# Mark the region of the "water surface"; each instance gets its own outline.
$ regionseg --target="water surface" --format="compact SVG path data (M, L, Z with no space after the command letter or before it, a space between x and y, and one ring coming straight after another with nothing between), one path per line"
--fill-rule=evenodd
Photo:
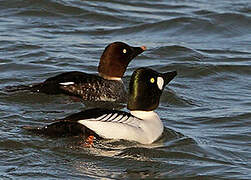
M34 178L57 179L78 179L82 178L95 179L105 178L110 179L155 178L242 179L251 179L251 127L250 122L251 90L251 4L249 0L231 1L224 0L220 1L193 0L189 1L116 1L44 0L40 1L28 0L0 1L0 90L0 163L0 179L21 179ZM63 95L51 96L26 92L6 93L3 89L7 86L36 83L61 72L78 70L90 73L97 73L99 58L105 46L114 41L123 41L131 45L137 46L146 45L148 50L131 62L125 75L124 82L128 84L132 72L137 68L144 66L149 67L162 72L177 69L178 75L165 90L161 98L160 106L156 111L160 116L166 128L162 138L151 145L141 145L133 142L104 140L97 142L93 148L85 148L81 146L82 140L77 137L56 139L38 136L25 132L21 127L27 125L41 126L87 107L83 104Z

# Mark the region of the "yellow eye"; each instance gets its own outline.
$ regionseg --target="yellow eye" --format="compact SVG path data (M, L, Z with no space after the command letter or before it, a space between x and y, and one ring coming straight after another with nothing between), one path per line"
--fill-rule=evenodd
M153 79L152 77L150 80L151 83L154 83L155 81L154 77Z
M127 51L126 49L123 49L123 50L124 55Z

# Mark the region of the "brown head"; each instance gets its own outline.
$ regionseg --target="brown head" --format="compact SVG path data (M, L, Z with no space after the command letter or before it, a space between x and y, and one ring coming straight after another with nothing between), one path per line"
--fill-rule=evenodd
M127 67L131 60L143 52L146 48L145 46L137 47L133 47L128 45L128 44L121 42L113 42L106 47L100 59L100 62L98 67L98 71L100 76L107 79L118 78L122 78Z

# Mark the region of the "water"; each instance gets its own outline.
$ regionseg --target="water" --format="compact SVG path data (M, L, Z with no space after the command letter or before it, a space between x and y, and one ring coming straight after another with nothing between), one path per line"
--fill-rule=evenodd
M29 178L60 179L78 179L82 178L95 179L105 178L110 179L166 178L231 179L251 179L251 127L250 122L251 90L251 4L249 0L231 1L224 0L220 1L193 0L189 1L116 1L44 0L40 1L30 0L0 1L0 89L7 86L39 82L61 72L77 70L96 74L100 55L106 45L114 41L123 41L131 45L137 46L146 45L148 50L131 62L125 75L124 81L128 84L132 72L138 67L147 66L162 72L177 69L178 75L165 90L161 98L160 106L157 111L164 123L166 130L161 140L151 145L142 145L130 142L105 140L96 143L94 148L85 148L81 145L82 141L78 137L54 139L38 136L25 132L21 127L27 125L41 126L85 108L85 105L62 95L56 96L50 96L25 92L11 93L0 91L0 179L25 179Z

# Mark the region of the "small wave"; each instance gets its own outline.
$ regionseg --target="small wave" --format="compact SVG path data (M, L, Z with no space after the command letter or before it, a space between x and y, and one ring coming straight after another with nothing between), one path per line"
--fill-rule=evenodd
M251 52L243 51L234 50L224 49L225 50L217 49L196 49L199 51L204 53L208 55L213 55L211 54L218 55L230 55L231 58L234 55L251 55Z
M32 44L28 42L23 41L21 42L15 42L13 45L13 41L1 41L1 43L4 42L4 45L2 49L4 49L6 51L11 51L22 50L20 51L27 50L34 50L41 49L42 47L36 44ZM2 43L1 45L3 45Z
M220 13L222 14L217 14L209 15L207 16L214 25L216 25L217 29L224 34L229 35L238 35L249 34L250 32L251 25L250 24L251 17L243 15L244 14L230 13ZM223 32L224 30L225 32L225 33Z
M34 1L31 3L27 1L22 1L16 4L20 5L19 6L19 9L17 10L15 15L24 16L28 16L49 17L53 16L53 17L57 16L76 15L78 16L80 14L87 12L87 11L79 7L78 6L68 2L62 1L46 0L42 0L44 1ZM6 4L6 8L16 8L15 3L11 3L7 5Z
M163 158L168 159L168 163L175 164L182 160L183 164L198 163L202 165L203 166L209 166L210 164L215 166L220 164L231 165L233 164L222 159L218 159L215 157L211 156L206 156L204 155L208 153L207 152L194 143L193 145L193 139L192 141L188 138L183 138L185 139L181 139L180 144L175 147L168 147L154 148L137 147L133 147L125 149L125 150L117 156L122 157L130 157L138 159L140 156L140 159L145 161L151 159L155 159L155 160ZM194 149L189 153L187 152L187 148L189 148ZM145 157L146 159L142 158Z
M165 110L166 107L167 106L185 107L195 106L199 106L198 105L194 103L196 102L192 102L194 101L190 99L186 99L185 97L180 96L173 92L167 91L169 92L165 92L165 90L162 95L160 100L161 102L161 106L158 108L161 110ZM164 105L165 107L161 107Z
M156 48L152 50L151 49L151 54L153 54L153 58L155 55L158 58L166 57L168 55L169 58L172 57L178 58L181 61L185 59L183 58L193 58L195 60L199 60L203 58L203 55L196 50L186 47L178 45L173 45L169 46L165 46Z
M157 33L157 31L159 36L161 32L163 37L164 34L169 35L173 33L180 34L180 33L184 35L193 31L192 33L196 33L193 30L194 28L187 27L189 28L184 27L184 25L188 24L192 24L192 22L198 22L192 26L196 26L200 24L200 27L202 23L206 21L207 20L201 20L199 19L195 20L194 18L180 17L179 18L175 18L156 22L152 23L146 23L142 22L137 24L138 25L124 25L122 28L121 26L109 27L101 29L100 30L96 28L88 28L85 30L75 30L71 32L74 33L89 33L93 35L100 35L98 34L106 35L110 34L124 36L124 35L133 34L140 34L144 33L145 34L154 32ZM182 30L183 27L187 29ZM105 22L107 21L102 20ZM206 23L210 24L209 22ZM184 32L180 32L183 31L184 30Z
M173 63L168 65L169 67L177 70L179 78L199 78L216 75L217 76L224 73L234 73L240 75L250 75L250 67L249 62L247 65L244 61L244 63L231 63L205 62L183 62L179 63Z
M245 13L248 15L250 15L251 13L251 7L245 6L243 8L239 9L240 12Z
M234 114L233 112L228 116L225 115L225 114L219 117L205 117L195 118L193 119L194 121L204 123L202 124L212 125L212 124L216 126L217 127L221 127L223 128L235 126L240 127L241 127L243 123L245 127L245 123L248 123L245 120L250 118L251 117L251 113L247 112L238 113ZM230 123L231 122L233 123Z
M29 58L40 57L44 56L45 57L49 55L46 53L46 52L38 50L39 51L36 51L24 53L20 55L15 56L15 58L21 58L19 59L24 58Z
M197 15L204 16L209 15L217 13L216 12L203 9L201 10L197 10L193 12L193 13Z

